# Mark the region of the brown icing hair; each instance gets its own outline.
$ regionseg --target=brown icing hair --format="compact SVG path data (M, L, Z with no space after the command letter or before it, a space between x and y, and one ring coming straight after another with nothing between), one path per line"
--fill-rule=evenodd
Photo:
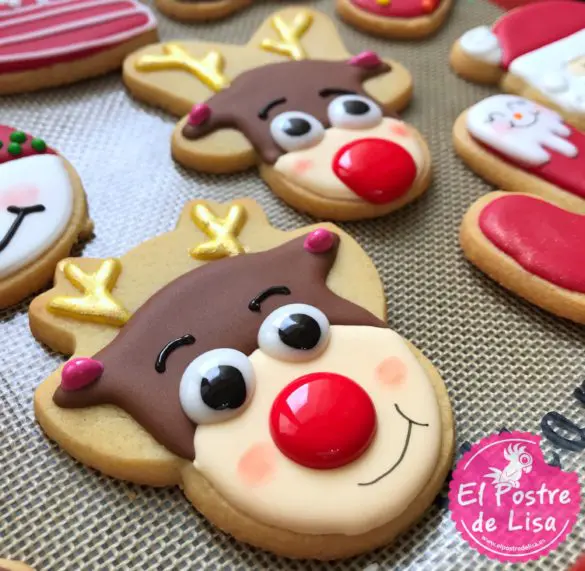
M315 117L326 127L330 126L326 109L338 90L368 96L362 85L366 80L388 72L391 66L381 61L375 66L353 65L348 61L300 60L271 64L251 69L239 75L228 88L212 96L206 103L212 112L207 120L198 125L186 124L181 132L186 139L194 140L220 129L233 128L243 133L259 154L263 162L273 164L284 152L274 141L270 132L270 120L278 114L287 111L302 111ZM285 99L267 113L263 113L269 103Z
M305 237L297 238L266 252L238 256L208 263L176 279L154 295L137 311L112 342L94 356L104 365L104 372L96 382L79 390L69 391L57 388L53 401L62 408L78 408L111 403L126 411L158 441L173 453L190 460L194 459L194 425L182 410L179 398L179 386L183 372L192 360L207 351L223 347L236 349L248 355L256 351L258 329L268 314L278 307L292 303L305 303L316 306L324 312L332 325L356 325L387 327L383 322L363 308L334 294L326 285L326 280L337 254L340 239L335 235L333 248L321 253L311 253L303 247ZM169 356L164 374L156 371L155 362L161 350L171 341L192 334L196 343L183 345ZM260 311L252 311L248 305L254 297L271 286L285 286L290 289L290 295L274 295L263 301Z

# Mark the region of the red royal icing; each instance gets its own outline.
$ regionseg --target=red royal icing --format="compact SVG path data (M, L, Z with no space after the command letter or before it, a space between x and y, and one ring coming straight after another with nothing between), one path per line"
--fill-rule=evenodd
M23 71L83 58L127 41L154 27L154 18L148 9L134 0L54 0L44 5L30 5L0 13L0 73Z
M284 455L301 465L315 469L331 469L340 467L357 459L369 446L375 434L377 422L374 405L365 390L358 384L346 377L332 373L312 373L297 379L282 390L275 400L270 415L271 435L276 445Z
M365 11L382 17L409 18L419 17L434 12L438 6L441 0L390 0L389 4L385 5L380 4L375 0L352 0L352 4Z
M21 154L15 154L8 153L8 148L11 142L10 139L10 135L19 130L12 127L0 125L0 141L2 145L0 148L0 164L21 158L41 154L57 154L54 150L48 147L44 151L40 152L36 150L31 146L32 136L27 133L26 136L26 141L20 145Z
M508 12L497 21L493 27L493 31L499 40L502 51L502 65L506 70L511 62L520 56L580 31L585 28L585 3L572 0L552 0L544 2L533 3L520 7Z
M585 294L585 217L564 210L545 201L533 197L520 195L511 195L499 197L484 207L479 216L479 227L482 232L495 246L513 259L528 272L562 288Z

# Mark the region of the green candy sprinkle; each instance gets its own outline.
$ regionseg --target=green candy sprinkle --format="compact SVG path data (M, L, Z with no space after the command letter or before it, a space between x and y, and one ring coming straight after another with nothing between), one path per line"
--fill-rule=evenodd
M14 143L22 144L26 142L26 135L24 132L20 131L14 131L10 136L10 140Z
M16 142L13 142L8 145L7 150L9 154L14 155L18 155L22 153L22 149L20 144Z
M0 148L1 150L3 146L3 142L1 141L0 141Z
M45 142L41 139L37 138L33 138L31 142L31 147L36 151L40 153L44 152L46 150L47 146Z

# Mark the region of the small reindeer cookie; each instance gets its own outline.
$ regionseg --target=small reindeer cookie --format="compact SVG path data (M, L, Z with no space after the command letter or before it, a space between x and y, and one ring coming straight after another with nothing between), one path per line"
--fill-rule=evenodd
M506 190L534 194L554 202L567 209L585 214L585 133L565 123L556 112L521 97L510 95L496 95L479 102L463 113L456 121L453 132L455 149L472 169L498 187Z
M125 56L142 46L157 41L156 22L153 14L146 6L136 0L58 0L30 2L17 0L0 7L0 94L12 94L68 84L107 73L120 67Z
M166 15L180 21L205 21L221 19L229 16L252 4L252 0L156 0L156 5L159 10Z
M15 561L0 558L0 571L34 571L34 569L23 563Z
M250 201L237 201L223 207L197 202L188 205L175 231L146 242L118 260L65 260L58 269L55 288L34 301L29 312L32 331L38 339L75 356L36 389L35 413L46 433L79 460L112 476L151 486L179 485L196 508L213 523L240 540L289 557L331 559L349 556L383 545L414 523L431 504L449 470L453 445L453 426L448 395L439 374L419 352L386 325L382 285L372 264L358 245L338 228L328 225L284 233L270 227L257 205Z
M46 145L44 141L7 126L0 126L0 309L14 304L44 286L51 279L57 262L69 254L73 245L80 239L90 236L93 226L88 216L85 194L78 175L69 163Z
M337 11L341 17L351 25L370 34L389 38L404 39L418 39L431 35L441 27L449 14L452 4L452 0L336 0Z
M585 216L568 211L539 197L516 193L493 192L477 200L465 215L461 228L460 239L463 250L467 258L480 269L503 286L538 306L557 315L585 324Z
M499 83L503 91L525 96L555 109L567 120L581 129L585 129L585 3L566 0L553 0L545 2L531 3L506 13L491 27L483 26L467 31L455 44L451 53L451 65L458 74L467 79L481 83Z

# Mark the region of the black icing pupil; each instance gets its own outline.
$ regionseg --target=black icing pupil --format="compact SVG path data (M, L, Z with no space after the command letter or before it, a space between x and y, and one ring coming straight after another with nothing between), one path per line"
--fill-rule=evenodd
M318 344L321 337L321 329L317 321L309 315L303 314L291 314L284 319L281 324L278 331L279 336L283 343L292 348L302 350L308 350L312 349Z
M343 106L346 113L352 115L363 115L367 114L370 110L370 106L365 102L360 100L355 99L351 99L343 102Z
M200 392L202 400L206 405L215 410L237 409L245 402L246 396L246 386L244 378L241 372L235 367L227 365L221 365L210 370L201 381Z
M286 122L283 127L283 131L288 135L292 137L300 137L310 132L311 128L311 124L306 119L300 118L288 118Z

